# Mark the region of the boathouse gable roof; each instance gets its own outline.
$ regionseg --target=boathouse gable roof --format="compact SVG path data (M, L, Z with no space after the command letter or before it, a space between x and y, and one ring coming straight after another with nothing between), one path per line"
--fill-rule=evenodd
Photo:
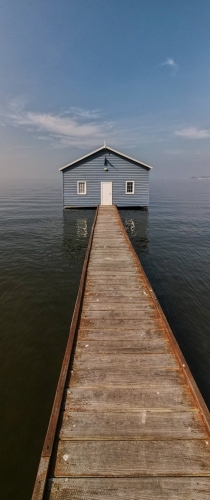
M141 161L133 158L118 151L114 150L114 149L107 146L102 146L104 147L99 148L88 154L60 168L59 171L63 171L68 168L78 166L82 161L83 163L85 159L87 162L93 158L95 156L106 153L111 153L115 155L141 167L149 171L149 170L153 168L152 166L148 165Z

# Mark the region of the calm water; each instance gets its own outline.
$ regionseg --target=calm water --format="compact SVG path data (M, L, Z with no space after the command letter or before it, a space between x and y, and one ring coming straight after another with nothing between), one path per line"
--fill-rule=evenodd
M23 186L10 186L4 182L0 190L0 364L0 499L5 500L29 500L31 495L66 343L83 261L95 210L84 210L62 211L61 188L59 184L33 183ZM210 253L210 181L189 180L185 181L151 182L149 211L121 210L121 215L128 233L192 371L206 402L210 408Z

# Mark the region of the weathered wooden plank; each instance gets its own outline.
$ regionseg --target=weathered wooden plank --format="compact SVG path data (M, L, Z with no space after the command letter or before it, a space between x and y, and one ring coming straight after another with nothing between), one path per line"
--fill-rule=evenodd
M118 243L119 245L120 246L124 244L124 237L122 233L119 233L115 234L115 232L110 233L102 232L98 233L95 233L94 236L96 243L100 241L100 243L104 245L108 245L108 244L111 239L115 239L115 243Z
M136 285L139 286L139 281L137 277L132 279L132 284L130 281L129 277L125 276L120 276L115 272L116 273L112 273L112 276L110 275L105 278L101 276L88 275L87 282L87 284L100 285L101 283L105 289L107 284L113 284L117 286L121 284L125 287L133 288L135 284Z
M186 500L209 500L210 496L210 477L201 478L197 477L176 477L170 478L166 477L140 478L124 478L57 478L51 479L48 483L46 500L118 500Z
M129 293L124 292L124 294L116 293L110 293L110 291L99 292L97 293L92 293L86 292L85 298L83 303L84 307L86 305L90 306L99 302L106 304L110 303L116 305L121 304L125 305L129 303L129 306L134 303L139 305L143 304L145 306L154 305L155 304L144 295L143 290L139 291Z
M58 445L57 456L55 467L55 476L78 477L86 476L105 477L125 477L156 476L161 475L168 476L187 475L198 476L210 476L210 464L209 441L203 440L137 441L90 441L74 442L61 440Z
M100 240L94 240L94 243L92 249L92 253L91 258L94 254L97 258L98 255L104 255L107 257L114 255L115 256L122 256L126 258L133 258L133 256L123 242L119 247L119 243L117 238L112 237L112 243L110 239L106 238L105 242L102 236Z
M95 232L94 245L96 245L95 248L93 246L93 251L100 246L100 248L105 249L103 248L109 246L110 250L112 248L116 248L116 244L120 243L120 245L118 248L122 249L123 247L124 241L124 237L123 233L118 232L118 233L113 232L115 231L104 232L106 231L98 231L100 232ZM125 248L125 253L127 253L129 249Z
M106 264L110 262L128 263L128 265L135 265L135 263L132 255L120 253L118 251L109 249L109 253L106 248L103 252L95 250L92 253L91 257L91 261L94 265L96 259L96 265L102 264Z
M125 313L128 307L130 311L132 309L135 316L135 311L147 310L151 310L156 311L155 305L153 301L149 301L144 297L143 292L140 296L141 300L136 299L136 297L129 296L125 297L112 297L114 296L100 294L100 295L94 297L90 297L86 296L83 306L83 310L86 311L91 310L89 311L98 310L110 312L108 311L112 310L125 310Z
M110 275L114 275L119 274L118 278L122 276L129 278L131 281L136 278L136 275L135 270L130 267L131 266L128 267L125 262L120 263L116 261L117 262L111 262L108 264L104 264L104 265L100 263L99 265L90 265L88 273L88 277L91 277L96 275L100 273L100 274L104 276L105 276L107 272Z
M116 274L112 272L100 275L97 272L97 275L89 275L86 284L85 290L89 292L107 292L110 290L122 291L130 293L132 292L139 291L144 292L149 296L144 287L140 284L138 279L132 278L132 283L129 278L129 274L125 273L116 277Z
M130 348L141 345L143 348L143 345L164 345L168 346L169 339L167 337L163 329L157 329L148 328L144 329L140 327L137 329L130 330L119 328L114 330L113 328L108 329L102 327L94 330L81 328L79 332L77 347L80 341L84 341L85 343L88 341L97 341L97 345L101 345L101 342L110 342L110 346L113 342L113 349L115 346L115 342L120 342L122 347L129 344Z
M132 256L123 252L123 248L120 252L120 250L111 251L107 257L107 249L104 249L104 251L98 250L94 250L94 251L91 256L91 263L94 264L95 259L98 266L98 264L103 264L110 261L115 262L119 262L119 264L127 263L131 265L134 265Z
M96 263L90 262L89 269L89 273L95 272L95 273L100 271L100 270L105 272L106 268L108 271L110 267L113 268L116 266L119 268L119 272L126 272L130 274L128 275L134 276L136 275L135 270L130 261L125 259L120 260L116 258L117 259L113 259L106 262L105 259L98 260Z
M111 224L112 223L107 224L107 220L104 218L105 219L101 219L101 213L100 216L99 224L97 224L96 230L104 232L108 232L111 231L115 233L115 231L117 232L121 232L122 234L122 228L120 224L116 224L116 220L113 219L113 223Z
M86 366L90 369L100 369L120 371L123 367L124 370L131 370L135 372L137 370L145 371L156 370L154 371L161 370L177 369L177 364L172 353L153 353L149 354L139 353L130 354L127 356L123 353L112 353L106 354L104 353L100 355L97 353L95 354L89 349L89 344L86 349L75 353L73 366L73 370L79 369L83 370Z
M113 258L106 259L104 258L100 258L102 259L98 259L94 264L93 260L91 261L89 266L89 270L94 269L99 269L100 267L103 269L116 266L120 269L127 269L132 266L132 261L129 259L121 258L123 259Z
M96 230L94 235L96 242L97 242L99 238L102 242L104 238L108 241L113 238L115 241L116 242L120 242L122 245L124 241L124 236L122 232L120 231L114 231L109 230L109 231Z
M157 313L155 309L155 312L152 308L142 309L135 309L135 311L130 309L128 303L127 308L121 308L117 310L112 309L108 310L83 310L82 315L82 319L92 319L96 320L101 319L99 320L103 322L104 319L123 319L123 321L135 318L135 320L139 319L139 320L143 319L148 320L157 318Z
M99 242L95 242L93 247L92 248L92 252L91 257L92 259L93 255L97 258L102 257L100 256L110 257L114 256L115 257L119 256L120 257L132 259L134 263L133 255L130 253L128 248L126 248L124 244L120 246L118 246L118 241L114 240L114 245L110 246L110 244L102 244Z
M95 243L100 243L100 245L109 247L110 249L112 245L113 246L116 246L116 244L121 245L125 244L124 243L124 239L123 235L121 236L116 237L112 235L108 235L108 234L106 235L94 235L94 239ZM113 238L115 241L115 243L113 243Z
M105 245L99 247L97 243L97 246L94 248L92 248L91 259L95 258L101 260L104 258L107 260L114 258L127 259L131 261L135 264L133 256L129 251L128 249L125 249L124 245L112 247L108 246L108 249Z
M97 248L93 250L92 251L91 257L92 261L95 259L100 262L105 260L105 262L111 260L120 260L132 262L135 266L135 263L132 255L128 252L123 251L123 248L120 252L118 248L108 248L110 249L105 248L101 249L102 248Z
M82 317L81 319L80 326L89 329L100 329L103 324L103 328L108 329L114 330L116 328L122 328L126 324L126 328L130 330L140 328L140 327L144 329L151 328L155 329L160 327L164 323L160 320L157 322L156 318L147 318L143 317L136 319L131 317L126 319L125 323L125 318L107 318L103 317L103 319L91 318L87 319Z
M114 218L113 220L113 224L108 224L107 226L107 222L105 219L103 224L102 221L98 223L96 227L95 232L103 232L107 233L111 232L115 234L119 233L123 234L121 226L119 225L120 224L116 225L116 220L114 224Z
M102 255L98 255L97 252L93 252L91 258L91 264L97 266L102 265L106 265L110 263L117 263L121 264L124 263L128 266L134 265L134 262L132 257L128 255L122 255L117 253L111 254L113 253L109 251L109 256L107 256L107 252L106 250L106 254Z
M94 270L97 270L98 272L107 271L112 271L116 278L116 274L121 271L127 267L128 269L128 267L125 262L113 262L113 261L106 264L104 264L100 263L98 266L94 266ZM131 281L137 279L138 279L137 275L131 274L131 277L129 273L128 272L127 279L128 277ZM93 268L90 264L89 271L89 275L87 276L91 276Z
M134 339L140 337L150 336L150 335L155 337L159 334L160 335L164 333L166 340L169 341L169 338L166 331L165 326L162 322L155 322L151 320L147 323L143 321L138 321L135 325L136 321L128 320L125 325L125 329L122 328L123 324L122 320L118 320L112 325L108 326L109 322L101 323L97 321L94 328L88 326L89 320L87 320L87 326L85 320L81 322L86 324L82 325L80 322L79 334L93 336L93 341L95 336L99 334L104 336L104 340L111 338L115 339L115 334L117 339Z
M118 263L121 264L130 265L134 264L133 259L130 255L126 256L118 253L115 255L113 255L109 253L109 256L107 256L107 252L103 255L97 255L97 253L93 252L89 262L89 270L91 267L96 268L101 265L105 266L109 264L114 264Z
M120 311L127 315L127 310L129 307L129 311L133 311L133 315L136 315L136 311L143 311L145 312L149 310L155 310L155 306L151 304L151 303L147 301L143 301L139 302L138 300L134 300L128 296L127 302L125 299L120 301L114 302L110 301L106 301L106 299L97 299L94 301L84 301L83 312L104 311L108 312L113 311L117 312Z
M122 364L122 368L117 370L112 368L106 369L92 369L85 367L84 369L80 368L72 371L71 380L72 387L79 386L94 387L104 387L112 385L118 386L133 385L133 387L141 387L146 384L147 386L152 385L157 388L157 392L160 392L163 385L171 386L173 387L174 383L180 384L184 379L184 377L178 368L177 369L158 367L151 367L150 372L147 368L143 369L139 368L134 370L126 370L126 376Z
M133 258L132 258L128 255L129 256L113 255L109 253L109 255L107 258L107 254L102 256L98 256L93 251L93 253L90 260L90 266L99 267L100 265L102 266L106 266L110 264L116 264L128 266L134 265Z
M147 295L147 293L145 287L137 281L134 283L127 282L126 288L124 283L121 279L116 282L114 280L110 281L110 280L106 281L106 285L102 279L100 283L96 281L92 280L90 280L86 282L85 291L89 293L90 292L94 293L98 292L101 293L105 291L107 292L110 291L118 293L125 292L125 293L129 292L130 294L132 293L136 293L140 291L146 295Z
M132 272L126 271L123 268L118 270L117 272L111 269L106 268L106 270L101 268L102 269L92 272L88 272L86 286L90 284L94 287L96 283L105 291L107 284L113 285L117 287L121 284L124 286L124 289L135 289L137 285L141 289L144 285L136 274L135 277ZM101 275L102 276L98 276L100 271ZM126 288L125 287L126 282Z
M107 258L110 257L128 259L134 262L133 255L132 257L128 249L126 250L123 245L123 247L121 248L117 247L113 248L114 247L109 248L109 255L107 255L107 248L105 247L98 247L92 248L91 258L93 259L93 256L97 258L95 259L99 259L103 257Z
M118 241L119 240L123 241L123 235L117 236L119 235L117 235L113 237L113 235L108 237L107 236L105 233L104 234L100 236L96 235L96 237L94 239L94 245L101 244L103 246L107 246L107 242L109 242L112 244L110 245L116 246L116 245ZM98 240L102 239L101 240L101 241ZM124 241L125 243L125 240Z
M114 265L119 264L119 268L121 265L121 272L128 272L134 274L135 274L136 269L133 265L131 260L127 258L128 259L122 259L124 258L119 259L116 257L110 258L109 260L104 257L98 258L96 258L96 262L94 262L94 258L93 256L91 262L90 260L89 271L91 268L91 272L98 270L99 267L105 268L109 266L110 265Z
M88 274L87 283L91 282L91 284L95 282L98 284L102 283L105 289L107 281L116 285L120 284L121 283L125 286L131 288L135 285L143 286L139 279L137 275L130 278L130 274L125 272L121 274L121 271L123 271L122 267L118 268L120 269L111 269L111 268L107 266L106 269L110 271L111 271L107 277L103 274L101 277L96 275L89 272ZM101 268L101 269L97 271L103 271L105 270Z
M149 309L156 310L154 302L146 299L142 292L142 301L130 296L119 298L118 296L118 300L113 300L107 295L96 296L95 298L90 300L87 296L83 304L83 310L106 310L108 311L113 310L117 310L121 309L125 310L129 307L129 310L136 310Z
M166 440L173 439L208 439L208 434L203 425L203 421L199 412L195 411L182 412L166 411L142 410L135 413L126 412L128 413L80 412L67 411L63 412L62 425L59 435L59 439L76 440L143 440L147 439L158 440L162 439Z
M95 245L92 248L92 253L91 258L94 254L97 258L98 255L104 255L107 257L114 255L117 256L122 256L128 258L133 259L133 257L128 248L123 245L119 247L118 247L115 239L114 237L115 246L109 247L109 252L107 252L107 246L103 244L102 246L99 242L93 244Z
M120 272L129 273L129 277L130 275L132 280L132 276L136 276L135 270L129 261L125 260L111 259L113 260L111 260L107 262L103 261L99 261L96 263L91 262L89 266L89 274L92 274L92 272L100 272L100 271L105 273L106 269L110 271L116 267L116 269Z
M146 290L145 286L141 283L128 272L121 271L117 274L111 270L103 271L105 270L101 270L97 272L89 273L85 288L88 293L102 293L106 295L109 289L114 290L119 294L122 293L127 296L133 292L135 294L138 290L142 296L143 293L146 297L151 297ZM125 287L125 281L126 280L127 284Z
M116 242L117 241L120 240L120 241L123 240L123 232L119 230L114 228L115 229L109 229L105 230L96 228L95 233L96 234L94 234L96 238L99 237L103 238L104 236L108 238L110 238L114 237Z
M103 288L100 289L96 288L92 291L86 287L86 291L85 295L84 302L85 303L96 300L97 298L102 300L103 299L107 301L120 303L121 301L125 301L129 300L129 302L133 300L138 300L145 303L149 301L148 300L147 296L145 296L144 292L145 288L142 286L143 287L135 288L132 290L125 290L124 288L118 291L116 287L113 290L113 286L112 288L108 290L104 290Z
M109 220L104 218L102 214L100 214L100 218L98 221L97 225L97 229L103 230L105 229L110 230L114 230L114 232L117 228L118 232L121 229L118 225L116 228L116 219L115 217L109 218Z
M123 246L124 244L124 235L121 233L114 234L116 233L114 232L108 232L110 233L102 232L96 232L94 236L96 244L100 242L101 245L105 246L109 245L111 239L114 239L115 241L115 245L118 244L119 244L119 248Z
M116 224L116 220L113 219L113 223L111 224L112 223L107 224L107 220L104 218L105 219L101 219L101 214L100 216L100 220L98 220L99 224L98 222L96 229L98 231L107 232L111 231L115 233L116 232L121 232L122 234L122 228L120 224Z
M96 238L98 239L94 239L94 242L92 246L92 250L95 251L102 250L106 249L108 252L111 251L117 251L122 246L122 242L121 241L121 246L119 246L119 242L114 239L115 238L110 239Z
M131 412L136 412L147 409L161 409L183 411L195 409L194 400L190 391L185 385L183 380L181 384L177 384L177 380L170 379L170 382L163 384L159 380L152 383L144 384L140 387L134 387L126 385L127 379L122 387L113 385L105 388L83 386L79 387L71 384L66 393L65 404L65 408L74 411L92 411Z
M84 337L80 334L77 343L77 347L76 351L78 355L85 353L88 347L88 355L111 354L123 353L123 354L154 353L169 353L170 351L169 343L160 337L158 339L152 338L142 337L141 339L137 338L126 340L125 339L113 340L111 338L108 340L104 340L102 335L98 335L98 340L93 340L89 335L89 340L82 340Z
M111 258L129 259L129 260L134 262L134 260L133 256L129 251L129 249L126 249L123 244L121 247L109 247L109 248L108 252L106 247L98 247L92 248L91 258L93 259L94 257L101 260L102 258L106 258L107 261Z
M98 244L102 246L106 246L108 244L116 246L118 239L122 239L123 237L123 235L119 236L113 237L113 235L109 236L108 235L107 236L107 238L105 233L100 239L98 235L96 238L94 236L94 246L96 243L96 245Z
M119 273L118 277L111 271L105 273L101 272L96 274L89 274L85 289L88 294L91 293L107 294L110 291L117 292L115 293L126 297L127 296L136 295L138 291L141 295L145 294L145 298L150 296L149 295L144 286L136 279L132 279L132 283L129 277L129 273ZM111 294L116 296L115 294Z
M116 281L118 284L121 280L123 278L130 282L130 286L131 285L136 282L139 282L139 286L141 284L140 281L135 273L129 271L125 271L126 267L124 263L120 264L115 263L117 264L112 263L104 266L100 265L100 266L94 268L94 269L90 267L88 274L88 279L95 280L99 277L104 279L104 286L106 282L106 274L108 279L112 279L112 281L114 277ZM98 276L100 272L101 276Z
M108 229L107 231L100 228L95 232L96 240L95 238L94 242L96 241L97 244L99 236L101 237L102 241L114 239L112 241L116 243L119 239L123 239L124 236L122 231L119 230L115 224L115 229Z
M112 227L111 225L106 227L106 222L103 229L102 224L100 228L97 224L97 226L95 232L95 234L112 234L112 235L117 237L119 234L122 235L123 235L123 232L121 227L115 223L113 223Z
M94 241L97 243L99 243L99 237L103 243L103 245L105 244L106 246L106 241L108 241L108 242L112 239L114 240L115 244L119 241L123 241L124 237L124 235L122 231L120 231L116 226L115 230L109 229L107 231L102 229L97 229L96 227L96 230L94 234L95 238Z
M100 257L94 254L91 259L90 264L91 269L97 268L100 266L107 266L111 264L118 264L122 266L124 266L124 271L127 270L133 271L133 268L135 271L135 267L133 261L129 256L125 258L125 256L122 257L118 255L112 255L114 256L108 258L104 255Z

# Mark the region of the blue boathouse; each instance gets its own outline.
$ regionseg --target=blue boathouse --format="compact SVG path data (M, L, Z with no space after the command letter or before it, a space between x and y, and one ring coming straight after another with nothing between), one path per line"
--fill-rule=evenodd
M105 145L104 146L82 157L59 169L63 174L63 204L64 208L95 207L98 205L110 205L114 204L119 207L148 207L149 201L149 172L152 167L138 160L132 158Z

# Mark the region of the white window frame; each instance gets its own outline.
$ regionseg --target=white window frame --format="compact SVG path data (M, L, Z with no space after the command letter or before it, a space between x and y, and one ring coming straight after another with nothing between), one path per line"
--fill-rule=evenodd
M135 181L134 181L128 180L130 181L126 181L125 193L128 195L133 195L135 191ZM133 187L133 191L132 192L128 192L127 189L127 187L128 183L132 183Z
M77 194L80 195L86 195L87 192L87 188L86 181L77 181ZM85 191L84 192L80 192L79 189L79 185L80 183L84 183L85 187Z

